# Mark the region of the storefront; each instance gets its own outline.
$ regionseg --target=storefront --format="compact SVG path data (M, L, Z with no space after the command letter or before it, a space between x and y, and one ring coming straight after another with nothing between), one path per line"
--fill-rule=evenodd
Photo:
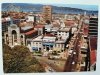
M33 52L34 51L38 51L38 47L32 47Z
M47 50L48 51L53 49L54 43L53 43L47 42L49 43L43 43L43 48Z

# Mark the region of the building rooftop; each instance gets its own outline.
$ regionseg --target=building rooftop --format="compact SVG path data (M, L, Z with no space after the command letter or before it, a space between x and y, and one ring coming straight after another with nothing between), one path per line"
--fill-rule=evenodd
M74 23L74 20L66 20L65 23L66 26L70 26L74 25L75 21Z
M41 43L43 36L39 36L35 38L34 37L33 41L40 41Z
M43 36L54 37L56 36L50 33L46 34Z
M66 27L64 28L60 28L59 31L66 32L67 32L71 29Z
M50 30L56 32L60 29L58 27L54 27Z
M9 17L4 17L6 18L2 18L2 22L11 21L11 18Z
M33 26L29 25L21 27L21 30L27 30L31 28L33 28Z
M43 25L36 25L35 28L42 28L46 26Z
M26 32L25 35L27 35L37 32L37 30L33 30Z
M44 36L43 39L44 42L55 42L56 41L56 37L52 36L53 37L48 36Z
M59 40L57 40L56 43L63 43L67 42L63 39Z
M52 24L47 24L46 23L45 28L51 28L52 26Z

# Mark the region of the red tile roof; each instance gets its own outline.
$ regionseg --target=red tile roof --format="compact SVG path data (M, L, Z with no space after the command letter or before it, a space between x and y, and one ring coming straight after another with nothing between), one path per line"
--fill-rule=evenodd
M45 34L45 36L55 36L53 34L47 33L49 34Z
M45 26L41 25L36 25L35 28L43 28Z
M27 35L37 32L36 30L32 30L30 31L25 33L25 35Z

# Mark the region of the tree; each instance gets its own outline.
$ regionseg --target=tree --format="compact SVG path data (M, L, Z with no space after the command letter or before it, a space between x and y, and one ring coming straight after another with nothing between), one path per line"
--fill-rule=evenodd
M11 49L9 46L5 45L3 47L3 60L4 64L3 62L4 68L4 72L7 73L20 73L35 72L45 72L44 68L42 67L40 63L39 63L35 57L32 57L32 56L28 48L24 46L16 46Z

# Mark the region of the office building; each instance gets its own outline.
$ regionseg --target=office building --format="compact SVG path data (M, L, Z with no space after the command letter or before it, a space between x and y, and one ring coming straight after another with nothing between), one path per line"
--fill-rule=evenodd
M52 7L48 5L44 6L43 7L43 17L45 22L50 21L51 23L52 17Z
M97 37L98 33L98 18L94 17L92 17L91 19L90 17L89 26L89 36L93 36Z

